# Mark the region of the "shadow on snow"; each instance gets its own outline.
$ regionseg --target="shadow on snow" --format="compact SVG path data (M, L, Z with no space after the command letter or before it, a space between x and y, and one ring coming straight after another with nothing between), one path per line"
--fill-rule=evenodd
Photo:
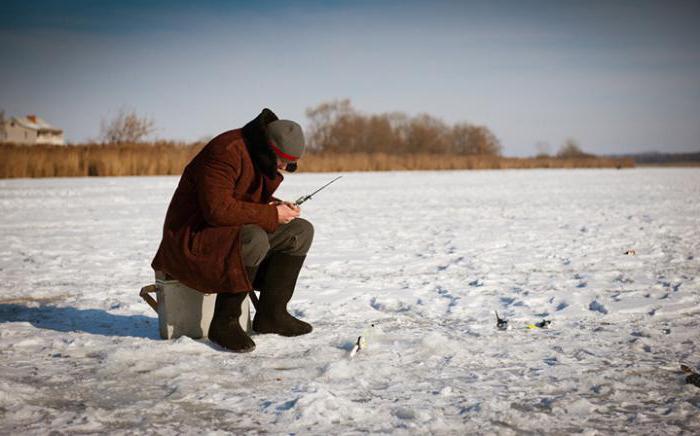
M53 330L61 332L82 332L99 335L129 337L139 337L153 339L159 339L158 328L158 319L141 315L118 315L109 313L103 310L95 309L79 309L71 307L42 306L34 307L29 307L19 304L0 304L0 323L15 322L28 322L37 328Z

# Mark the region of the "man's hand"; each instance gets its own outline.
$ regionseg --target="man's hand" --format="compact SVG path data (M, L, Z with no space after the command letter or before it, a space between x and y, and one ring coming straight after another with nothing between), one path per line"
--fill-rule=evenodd
M275 202L278 214L278 222L282 224L288 223L295 218L300 216L301 210L300 208L292 203L286 202Z

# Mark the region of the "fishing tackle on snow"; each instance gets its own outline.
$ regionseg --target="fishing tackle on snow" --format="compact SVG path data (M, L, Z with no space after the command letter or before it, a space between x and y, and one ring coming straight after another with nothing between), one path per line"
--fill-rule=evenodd
M500 317L497 311L494 311L496 318L496 328L503 331L512 329L510 324L508 320ZM535 323L527 324L527 329L547 329L551 325L552 321L544 318L540 321Z
M700 387L700 374L697 373L687 365L681 364L681 367L680 367L682 371L689 374L686 378L686 383L696 385L694 386Z
M535 328L543 329L547 328L551 325L551 321L546 319L542 319L542 321L533 324L529 324L528 327L530 329L537 329Z
M498 311L494 311L496 316L496 327L500 330L508 330L510 327L507 320L505 319L500 318L497 312Z
M368 344L368 338L372 335L375 325L373 322L370 326L363 331L362 335L358 336L357 340L354 345L349 355L351 359L361 350L367 348Z
M365 348L366 348L367 344L365 338L362 336L358 336L357 340L350 353L349 357L352 358L354 357L356 353Z

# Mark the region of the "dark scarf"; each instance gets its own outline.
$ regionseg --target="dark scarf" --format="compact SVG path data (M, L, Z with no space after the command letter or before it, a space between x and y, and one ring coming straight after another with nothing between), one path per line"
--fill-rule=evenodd
M270 179L274 179L277 175L277 159L274 152L267 142L267 138L265 133L266 127L269 123L279 119L271 110L265 108L257 117L245 125L242 129L243 137L248 151L257 169Z

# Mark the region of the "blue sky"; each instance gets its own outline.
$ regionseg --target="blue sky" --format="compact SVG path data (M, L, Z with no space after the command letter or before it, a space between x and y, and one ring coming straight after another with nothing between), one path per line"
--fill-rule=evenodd
M576 139L587 152L700 151L700 1L606 1L602 2L540 1L428 2L399 1L307 2L155 1L36 1L28 2L3 1L0 6L0 108L10 115L34 113L63 128L72 142L98 137L101 120L112 116L123 107L154 118L160 139L194 140L240 126L268 106L281 116L306 124L305 109L331 99L350 98L357 109L367 113L401 111L413 115L426 112L448 122L467 121L488 126L503 143L505 155L534 155L537 142L546 142L554 152L568 136Z

